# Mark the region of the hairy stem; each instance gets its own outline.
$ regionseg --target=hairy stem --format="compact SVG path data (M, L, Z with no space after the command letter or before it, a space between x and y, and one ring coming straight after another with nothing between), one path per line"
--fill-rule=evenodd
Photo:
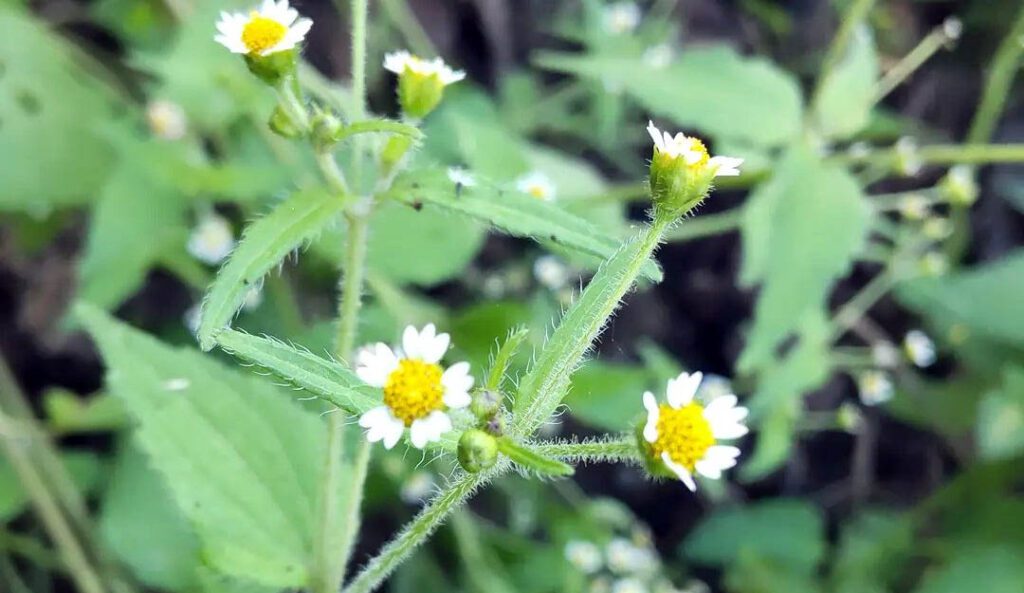
M579 442L573 441L549 441L532 443L531 448L542 455L570 462L620 462L627 463L639 461L639 454L636 440L632 435L624 434L613 438L589 440Z
M902 59L886 72L876 86L873 98L873 103L878 103L907 79L950 40L945 34L944 28L940 26L930 33Z
M963 164L1011 163L1024 162L1024 144L967 144L963 145L933 145L921 147L915 153L922 163L940 165ZM862 155L840 154L829 157L830 161L846 164L861 164L865 165L893 163L899 158L899 152L893 148L868 152Z
M838 310L833 320L832 342L841 337L850 328L876 303L892 288L897 280L891 270L887 269L876 276Z

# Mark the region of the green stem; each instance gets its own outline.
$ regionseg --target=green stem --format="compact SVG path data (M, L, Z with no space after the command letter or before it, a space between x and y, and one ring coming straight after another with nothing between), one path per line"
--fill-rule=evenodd
M666 233L665 238L667 242L685 241L728 232L739 228L743 220L744 208L740 206L723 212L699 216L689 220Z
M1024 52L1024 44L1020 41L1024 33L1024 7L1022 7L1011 29L1003 39L992 61L981 100L967 137L969 143L976 144L990 141L1012 85L1013 80L1019 68L1019 63Z
M48 570L61 572L66 571L65 567L51 550L33 538L11 532L0 528L0 550L22 558Z
M607 439L586 440L581 442L573 441L549 441L532 443L531 448L542 455L573 463L584 462L620 462L625 463L638 462L640 458L636 439L631 435L626 434Z
M353 106L352 110L353 120L364 120L367 109L366 92L366 39L368 4L368 0L351 0L351 15L352 37L351 62L352 94ZM357 138L354 145L352 168L353 184L357 192L361 192L361 186L364 163L364 154L365 146L362 138Z
M896 282L896 277L889 268L877 275L870 281L844 305L839 309L833 319L833 326L831 341L835 341L840 337L850 328L876 303L889 291Z
M960 164L1015 163L1024 162L1024 144L967 144L963 145L935 145L920 147L915 155L925 164L945 165ZM874 151L861 155L837 154L827 159L833 162L850 165L895 163L898 157L898 151L893 148Z
M913 74L921 66L950 40L945 34L944 28L940 26L928 35L902 59L886 72L876 86L873 98L873 105L878 103Z
M852 4L844 16L841 24L825 56L812 97L810 114L817 112L816 107L820 99L826 81L843 57L855 31L864 21L874 4L876 0L853 0Z
M379 586L415 548L421 544L442 524L449 514L460 506L480 487L505 470L505 466L500 464L490 470L476 474L464 474L437 496L394 538L372 559L344 590L343 593L369 593Z

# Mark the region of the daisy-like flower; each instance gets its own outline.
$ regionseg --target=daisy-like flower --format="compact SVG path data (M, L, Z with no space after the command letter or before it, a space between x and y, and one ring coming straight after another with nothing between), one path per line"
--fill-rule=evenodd
M555 199L556 194L556 189L554 184L550 178L544 173L540 171L532 171L516 179L516 187L518 191L528 194L535 198L546 201Z
M650 392L644 392L643 402L648 414L642 434L652 458L659 460L670 470L692 491L697 490L693 476L695 472L712 479L720 478L723 470L733 467L740 452L737 447L717 444L721 439L736 439L749 432L743 421L748 413L748 409L736 405L738 400L735 395L719 396L705 407L694 399L703 376L699 371L693 374L683 373L667 382L667 404L658 404L656 397Z
M399 75L407 73L427 78L436 76L439 81L445 86L463 80L465 76L465 71L452 69L439 57L429 60L423 59L404 50L386 53L383 65L385 69Z
M869 371L860 375L857 382L858 386L859 396L863 404L867 406L876 406L887 402L892 399L894 392L893 384L886 373L879 371Z
M936 352L935 345L931 338L921 330L914 329L910 331L905 335L903 343L904 351L913 364L921 369L932 365L936 360Z
M536 280L542 285L550 290L559 290L565 287L569 281L570 277L570 270L560 259L552 255L542 255L535 260L533 267L533 274Z
M226 219L214 213L209 213L201 219L191 233L187 245L187 249L190 254L201 261L210 265L218 264L229 255L235 244L233 230Z
M471 402L469 391L474 382L468 362L459 362L445 369L439 363L450 345L450 336L445 333L437 334L434 324L429 324L420 331L409 325L403 333L401 349L393 349L382 343L365 347L358 353L356 373L366 384L383 389L383 405L368 411L361 416L358 424L367 430L366 436L370 442L382 441L386 449L393 448L408 427L412 446L421 449L453 428L447 410L466 408Z
M156 100L149 103L146 107L146 118L150 129L154 136L163 140L179 140L185 136L187 131L187 119L184 111L180 105L166 100Z
M655 158L675 160L680 158L691 172L713 171L713 176L736 176L740 174L739 167L743 162L742 158L719 156L711 157L702 141L695 137L690 137L680 132L673 136L668 132L661 131L649 120L647 130L654 143L655 149Z
M633 32L639 24L641 19L641 11L639 6L634 2L623 1L606 6L603 11L602 18L602 23L605 30L610 33L617 35Z
M450 181L463 187L474 187L476 184L476 180L471 173L464 169L459 167L450 167L447 171L447 175Z
M601 552L597 545L592 542L583 540L572 540L566 543L564 550L564 556L576 569L585 574L592 574L600 570L603 565L603 560Z
M218 34L214 39L233 53L261 57L292 49L302 42L312 25L312 20L299 17L298 11L290 7L288 0L264 0L258 9L251 10L248 14L221 12L220 19L217 24Z

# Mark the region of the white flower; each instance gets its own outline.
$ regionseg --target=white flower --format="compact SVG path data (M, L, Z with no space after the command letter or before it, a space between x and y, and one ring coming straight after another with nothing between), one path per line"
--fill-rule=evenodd
M916 329L910 331L905 335L903 343L904 349L908 357L915 366L922 368L930 366L936 361L936 351L934 343L929 336L922 331Z
M566 543L564 550L564 557L578 570L586 574L592 574L601 569L603 562L601 551L594 543L588 541L578 540L572 540Z
M522 176L516 180L516 187L518 191L528 194L535 198L543 200L551 200L555 198L556 192L555 185L547 175L540 171L532 171Z
M658 566L658 560L654 552L649 548L639 546L627 539L619 537L610 541L606 548L607 563L608 567L613 573L622 575L629 574L642 574L651 572Z
M648 590L642 581L633 577L627 577L629 578L618 579L613 584L611 592L614 593L648 593Z
M567 283L569 279L569 271L567 266L558 258L552 255L542 255L535 260L533 267L533 275L538 282L545 287L551 290L558 290L564 287Z
M146 108L146 118L150 129L155 137L165 140L179 140L187 134L187 119L184 111L180 105L166 100L156 100L149 103Z
M197 225L192 231L188 240L187 247L188 252L200 261L215 266L228 256L235 245L235 241L232 228L226 219L214 213L209 213L199 220Z
M452 429L452 422L446 410L466 408L471 402L469 391L475 381L469 373L469 362L458 362L445 370L439 363L450 345L450 336L445 333L437 334L434 324L429 324L420 331L409 325L403 333L401 349L393 349L382 343L362 348L358 353L356 373L366 384L383 389L383 404L364 413L358 422L366 430L369 442L383 441L385 448L392 449L408 427L412 446L422 449L430 442L439 441L441 436Z
M954 16L952 16L945 19L942 24L942 31L945 37L950 41L955 41L959 39L963 30L963 25L961 20Z
M464 169L457 167L452 167L447 169L448 179L457 185L465 187L472 187L476 185L476 180L469 172Z
M642 56L642 61L649 67L656 70L661 70L666 68L673 62L675 55L675 51L672 45L665 43L647 47Z
M930 215L930 202L928 198L921 194L917 193L911 193L902 197L898 204L900 213L905 219L917 221L923 220Z
M403 483L400 490L400 496L403 501L408 504L417 504L422 502L427 499L436 488L436 481L432 473L424 470L418 470L411 474Z
M892 399L894 392L893 384L886 373L879 371L868 371L860 375L857 382L858 384L859 396L863 404L869 406L874 406L885 403Z
M618 35L632 32L639 25L641 18L641 11L638 5L633 2L624 1L608 5L603 9L602 22L604 28L607 32Z
M711 157L703 143L695 137L689 137L680 132L673 136L669 133L659 130L650 120L647 130L655 145L655 156L671 159L682 158L685 164L692 169L704 170L707 166L713 168L714 176L736 176L740 174L739 167L743 162L742 158L719 156Z
M905 136L898 139L895 145L895 149L897 157L897 171L904 176L914 176L918 174L923 166L923 162L920 158L918 145L915 139L909 136Z
M312 20L299 17L299 12L289 6L288 0L264 0L258 10L254 9L247 13L241 12L232 13L222 12L217 27L219 34L214 39L233 53L263 56L292 49L302 42L312 25Z
M703 377L701 372L691 374L683 373L667 382L667 404L658 404L655 396L650 392L644 392L643 402L648 414L643 431L644 438L650 445L651 453L660 460L693 492L697 489L692 475L695 471L711 479L720 479L723 470L733 467L741 451L736 447L716 444L719 440L740 438L749 431L743 422L748 413L748 409L736 405L738 400L735 395L720 396L704 406L693 400Z
M450 67L439 57L431 60L424 60L404 50L386 53L383 65L385 69L399 75L408 72L424 77L437 76L440 82L445 86L463 80L465 76L465 72L461 70L455 70Z

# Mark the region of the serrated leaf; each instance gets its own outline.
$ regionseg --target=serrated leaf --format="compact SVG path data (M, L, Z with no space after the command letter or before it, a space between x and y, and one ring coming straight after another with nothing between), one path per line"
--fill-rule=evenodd
M856 181L845 171L838 167L824 164L807 146L794 145L782 160L773 178L754 193L745 209L742 228L744 257L742 277L747 284L758 282L763 284L745 349L738 364L742 370L753 370L771 362L776 348L810 312L823 309L832 283L847 270L865 243L872 211Z
M978 408L976 434L979 451L983 459L994 460L1012 458L1024 451L1024 368L1010 368L1004 375L1003 383L1000 388L985 395Z
M281 262L290 252L303 246L337 218L344 206L343 198L322 189L308 189L296 193L275 207L270 213L247 226L240 241L215 279L202 305L199 329L197 333L201 347L206 351L213 347L216 333L226 327L243 303L250 289L261 281L264 275Z
M232 355L270 371L294 386L301 388L345 410L353 415L358 415L380 405L381 399L379 390L368 386L343 365L317 356L305 350L291 346L275 339L256 336L227 328L216 337L217 344Z
M801 126L802 109L799 86L793 77L764 59L742 57L729 47L689 48L668 68L655 68L634 57L613 55L578 55L541 53L534 61L539 67L578 75L600 82L611 80L621 85L624 91L657 116L667 118L680 127L699 130L716 138L743 140L762 145L778 145L797 135Z
M171 348L83 303L75 307L75 314L97 341L108 369L108 389L123 401L127 410L137 423L135 438L155 468L162 473L180 509L194 525L206 563L223 573L278 587L303 587L307 581L322 464L325 457L326 431L320 418L265 381L227 369L195 350Z
M860 27L852 37L845 55L828 74L824 81L816 102L813 116L818 130L827 137L841 139L854 135L867 125L874 102L875 87L879 74L879 65L872 32L866 27Z
M774 562L809 575L824 557L826 547L824 522L817 509L805 501L777 499L738 508L723 508L715 511L701 522L688 536L684 549L686 556L697 563L728 566L745 553Z
M948 324L961 324L971 331L1000 342L1016 345L1024 345L1024 317L1022 313L1020 295L1024 294L1024 250L1017 249L998 261L939 278L924 278L900 284L896 292L897 298L909 307L933 317L943 319Z
M521 382L515 401L509 434L518 437L526 436L551 417L567 393L571 376L604 327L624 296L633 286L644 263L653 249L650 236L645 233L625 243L597 272L585 289L569 309L537 357L535 362Z
M608 236L592 224L564 210L555 204L516 192L505 192L492 187L456 188L443 171L419 171L400 177L386 196L414 207L431 205L484 222L512 235L548 241L603 259L611 258L622 242ZM647 261L643 268L645 277L657 281L662 277L656 262Z

